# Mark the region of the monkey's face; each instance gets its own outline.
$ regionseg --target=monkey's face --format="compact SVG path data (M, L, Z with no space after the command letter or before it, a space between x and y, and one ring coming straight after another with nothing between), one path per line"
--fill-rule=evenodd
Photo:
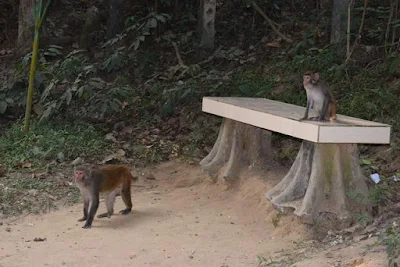
M303 84L307 84L311 82L312 81L312 77L309 75L304 75L303 78Z
M75 169L74 174L75 181L83 181L86 175L84 171L80 170L76 170Z

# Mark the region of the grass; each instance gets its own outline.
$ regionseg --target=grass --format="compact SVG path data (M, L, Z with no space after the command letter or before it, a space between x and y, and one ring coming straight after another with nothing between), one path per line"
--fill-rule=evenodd
M74 203L79 199L79 193L73 185L66 183L64 176L50 175L46 176L45 179L37 178L33 178L31 174L17 173L11 173L6 177L0 178L0 215L6 216L12 216L19 215L23 213L32 213L36 214L48 211L57 207L56 202L62 202L63 204Z
M81 123L75 124L43 123L34 125L26 136L22 130L22 123L18 121L0 135L0 160L5 168L9 170L20 164L27 163L32 164L32 167L39 167L46 161L53 161L62 162L72 160L79 156L84 158L88 157L95 158L105 154L109 146L104 139L103 134L90 125Z

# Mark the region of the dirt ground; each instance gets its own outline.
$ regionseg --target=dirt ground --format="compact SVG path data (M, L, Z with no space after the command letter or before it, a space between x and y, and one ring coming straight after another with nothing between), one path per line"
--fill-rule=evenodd
M354 246L336 246L328 251L317 251L307 247L310 230L290 215L281 217L278 226L274 227L272 219L276 217L276 213L264 196L265 192L282 178L286 170L274 170L265 174L262 178L254 174L242 179L240 183L233 188L227 189L222 185L209 182L206 175L201 172L197 165L175 162L168 162L152 168L151 172L155 179L145 179L150 175L143 175L133 187L133 213L126 216L116 214L109 219L95 219L92 229L86 231L80 227L84 224L76 221L82 216L82 204L64 208L41 216L29 216L4 222L0 227L0 267L27 266L150 266L175 267L185 266L214 267L251 267L259 266L259 256L263 256L266 260L289 257L297 254L298 262L294 265L279 263L277 259L274 264L266 262L261 266L289 266L306 267L354 266L373 267L386 266L386 256L382 247L367 248L377 240L371 238L361 242ZM117 196L116 210L124 208L121 199ZM99 213L105 210L104 203L100 203ZM43 238L45 241L35 242L34 238Z

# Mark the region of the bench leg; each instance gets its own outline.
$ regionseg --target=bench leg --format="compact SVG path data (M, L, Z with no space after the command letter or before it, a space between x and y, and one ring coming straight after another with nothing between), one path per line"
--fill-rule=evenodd
M357 214L364 212L369 212L368 189L365 178L361 171L358 160L357 144L318 144L307 141L303 141L302 145L294 163L285 177L274 187L266 193L266 197L270 200L274 207L283 212L294 209L294 213L301 218L303 222L311 224L321 219L327 218L336 222L335 226L338 228L347 227L353 222Z
M202 171L208 173L214 181L219 175L226 179L238 178L242 167L247 166L258 165L264 168L271 156L271 132L253 126L228 119L224 119L221 126L218 137L211 151L200 163Z

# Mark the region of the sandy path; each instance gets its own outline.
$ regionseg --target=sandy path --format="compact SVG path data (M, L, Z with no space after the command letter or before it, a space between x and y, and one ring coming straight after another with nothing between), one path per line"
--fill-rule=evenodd
M291 241L301 239L301 228L289 217L282 219L278 228L272 227L271 218L275 212L263 196L268 187L259 178L247 179L240 189L225 191L219 186L202 182L205 178L195 166L176 163L165 163L152 170L157 180L141 180L133 190L134 212L126 216L116 214L110 219L95 219L91 230L80 229L83 224L76 221L82 216L82 208L81 204L40 216L28 216L9 224L5 223L0 227L0 267L27 266L140 266L183 267L190 266L209 267L252 267L258 266L257 254L267 258L284 249L290 249L296 245ZM316 265L308 260L302 266L315 267L334 266L331 260L326 260L323 253L316 257ZM116 211L123 208L121 199L117 196ZM35 237L46 238L44 242L32 242ZM104 203L100 203L99 213L105 210Z
M77 205L40 216L29 216L7 226L6 224L0 227L1 236L0 243L0 265L5 267L20 266L111 266L181 266L257 266L257 254L264 254L288 247L288 240L271 241L268 230L272 223L266 223L262 214L247 216L254 211L247 203L240 204L231 192L225 192L215 186L202 184L192 185L203 175L196 171L189 174L194 178L190 181L178 178L185 176L184 166L177 170L167 163L154 172L157 180L151 183L158 185L155 189L134 191L133 201L135 210L128 217L117 214L110 219L95 219L92 230L81 229L82 224L75 221L82 216L82 205ZM26 242L36 237L47 238L45 242ZM117 197L116 210L123 209L121 198ZM104 203L100 204L99 212L105 210ZM8 226L12 231L5 231Z

